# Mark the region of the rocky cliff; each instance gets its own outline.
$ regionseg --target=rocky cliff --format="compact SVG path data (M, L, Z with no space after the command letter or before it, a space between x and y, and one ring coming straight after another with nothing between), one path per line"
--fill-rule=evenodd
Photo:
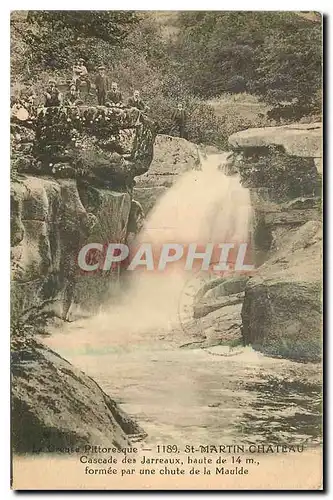
M72 304L95 310L112 292L116 293L120 270L116 268L100 274L84 275L78 267L77 256L82 246L90 242L102 243L115 242L125 243L129 232L136 232L135 209L137 203L133 198L133 179L147 170L152 160L155 135L154 124L135 109L83 107L43 108L12 117L11 130L11 199L12 333L12 435L13 451L17 453L56 452L59 448L76 447L91 443L123 447L134 437L140 439L145 434L93 380L35 339L36 335L44 331L44 325L51 314L69 320Z
M241 175L244 184L250 187L254 216L254 242L258 268L254 277L247 282L242 310L242 334L245 342L268 354L306 361L317 361L321 358L322 344L321 296L322 292L322 222L321 201L322 129L321 124L311 124L246 130L230 136L229 142L234 151L233 160Z
M131 206L131 195L127 192L119 192L87 185L81 187L75 179L53 179L49 177L39 177L27 176L19 182L12 183L11 198L12 246L11 250L12 262L12 296L15 307L24 310L47 303L52 303L56 313L65 316L72 301L87 306L103 299L117 279L117 275L114 270L104 275L85 276L77 264L78 252L83 245L90 241L104 243L110 241L125 242Z
M133 197L133 179L147 170L152 160L155 135L153 123L135 109L81 107L42 108L34 111L30 120L21 121L14 118L11 126L12 150L11 158L13 179L11 189L11 214L12 288L13 304L19 311L53 302L52 306L61 316L66 317L73 302L89 307L101 302L117 282L119 270L115 269L102 275L84 276L77 266L77 256L81 247L88 242L106 243L126 241Z

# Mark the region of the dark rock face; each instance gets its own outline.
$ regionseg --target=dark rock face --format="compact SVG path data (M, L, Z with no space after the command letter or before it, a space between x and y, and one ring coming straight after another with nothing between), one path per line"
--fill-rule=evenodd
M58 448L79 447L86 445L100 445L120 448L128 445L133 438L138 439L145 437L145 433L130 417L120 410L116 403L89 377L42 344L30 339L23 342L13 341L12 358L12 444L14 453L56 452Z
M249 278L246 276L238 276L240 277L228 278L218 278L209 282L200 289L196 296L193 311L194 318L200 318L218 309L232 305L242 303L244 289Z
M309 221L319 221L322 219L321 206L321 201L319 197L298 197L288 201L280 203L272 202L270 197L266 190L253 188L251 191L251 201L253 208L253 239L255 250L255 260L257 265L261 265L271 254L280 248L282 239L286 234L298 228Z
M14 119L12 124L11 247L12 281L12 325L19 319L22 324L12 336L12 435L13 451L17 453L45 452L54 451L58 448L79 447L89 444L118 447L129 445L130 439L143 437L144 433L95 382L52 351L24 333L24 312L37 311L67 319L73 303L92 310L101 304L118 285L120 273L120 267L88 276L79 267L77 261L79 250L89 242L105 245L110 242L125 243L129 232L137 232L139 215L136 202L132 201L133 177L147 171L153 156L154 128L150 120L136 110L96 107L42 108L35 117L22 123Z
M17 163L17 171L35 174L47 174L57 177L84 177L93 182L115 188L131 185L134 176L143 174L148 168L153 158L153 147L155 136L154 124L149 118L133 108L111 108L100 106L79 106L65 107L56 107L42 108L36 111L36 117L29 124L29 129L26 122L13 123L12 134L13 156ZM24 155L25 159L20 158Z
M35 306L41 306L45 301L53 300L61 316L66 300L66 294L70 293L75 303L84 304L89 299L90 303L101 301L112 285L118 282L119 273L110 274L105 272L101 275L87 276L78 268L77 257L82 246L90 242L105 244L110 241L125 242L129 215L131 208L131 197L129 193L108 190L87 185L79 186L75 179L57 179L27 176L23 181L12 183L11 195L12 225L11 261L12 265L12 294L13 304L20 310L25 310Z

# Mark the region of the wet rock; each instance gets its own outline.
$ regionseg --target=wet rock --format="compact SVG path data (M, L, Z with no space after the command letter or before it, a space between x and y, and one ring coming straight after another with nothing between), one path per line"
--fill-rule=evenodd
M105 188L97 188L85 183L79 185L79 191L80 197L88 214L88 222L89 220L89 214L93 214L96 218L85 239L85 243L101 243L103 246L110 242L126 243L126 238L128 231L129 216L131 208L131 195L128 193L113 191ZM107 271L99 271L87 274L82 272L78 272L76 279L74 299L75 303L88 310L93 311L98 309L102 302L113 296L117 295L118 291L120 276L120 265ZM104 255L101 255L100 263L104 263Z
M218 298L240 293L244 291L247 282L250 276L244 275L233 277L221 277L214 279L210 280L201 287L198 291L195 298L196 303L204 298L211 297Z
M229 345L242 343L242 338L241 329L242 321L241 317L242 301L234 303L230 302L229 304L212 312L207 314L206 316L201 319L201 323L206 339L203 344L204 346L211 345L225 344Z
M270 226L273 228L280 225L284 225L293 226L293 225L300 226L308 221L315 220L321 220L321 212L317 209L308 209L302 210L298 209L292 210L287 211L283 211L265 212L264 217L266 226Z
M241 326L242 322L241 317L241 312L244 295L244 290L249 277L245 275L234 277L223 277L208 281L198 291L194 299L193 308L193 329L195 328L203 334L205 338L201 343L201 347L224 344L230 345L235 344L242 343Z
M317 220L321 218L321 199L318 197L297 197L282 203L276 203L267 198L262 190L251 190L251 201L252 205L255 210L255 215L257 219L262 218L263 223L269 226L281 225L286 224L299 226L310 220Z
M226 307L235 304L241 304L244 296L243 292L249 277L245 274L244 276L230 277L229 278L223 277L210 280L201 287L196 294L193 306L193 318L200 318L218 309Z
M15 341L12 351L12 437L13 451L17 453L48 452L57 448L80 447L91 444L121 448L129 445L131 437L144 437L145 433L134 420L120 410L116 403L102 390L96 382L51 350L33 340L21 342Z
M141 230L143 226L144 220L144 213L142 205L137 201L132 199L131 203L131 207L128 222L127 229L127 233L131 233L134 235L138 234Z

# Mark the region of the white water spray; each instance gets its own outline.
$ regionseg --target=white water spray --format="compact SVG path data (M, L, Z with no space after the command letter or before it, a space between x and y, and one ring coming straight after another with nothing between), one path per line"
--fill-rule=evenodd
M170 241L182 243L197 242L201 244L227 242L247 242L251 208L249 191L241 186L239 176L227 176L223 171L227 154L208 155L207 159L201 158L202 170L189 171L182 175L172 188L161 198L149 217L140 236L139 240L156 244Z

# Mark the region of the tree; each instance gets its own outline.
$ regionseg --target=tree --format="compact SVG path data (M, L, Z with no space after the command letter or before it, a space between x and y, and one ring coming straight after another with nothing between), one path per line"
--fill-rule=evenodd
M73 62L73 58L82 57L89 59L97 41L106 43L109 48L121 46L134 24L138 22L138 15L132 11L29 11L27 17L27 28L22 34L25 41L29 46L34 64L38 64L51 69L62 69Z
M258 65L254 79L251 86L251 90L259 95L267 102L282 109L288 102L292 108L302 108L304 114L320 110L320 91L322 84L322 36L321 23L316 22L297 16L289 29L282 33L275 29L266 37L262 46L258 48L256 57Z
M322 35L321 16L315 13L279 12L183 12L180 17L181 27L177 50L177 59L183 61L180 77L189 83L195 94L205 97L213 97L225 92L235 93L245 91L256 95L266 102L282 112L287 101L299 116L311 113L320 108L322 71Z

